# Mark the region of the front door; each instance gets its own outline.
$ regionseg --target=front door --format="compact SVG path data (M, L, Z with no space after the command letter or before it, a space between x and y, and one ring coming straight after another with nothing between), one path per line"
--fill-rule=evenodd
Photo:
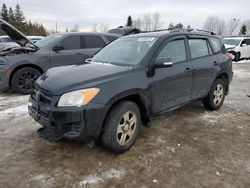
M159 113L182 104L190 100L191 96L192 78L192 70L191 63L187 59L187 50L186 38L183 36L175 37L168 40L163 44L159 53L156 57L155 60L159 58L170 58L173 64L172 67L155 69L155 73L152 79L152 105L154 113Z
M62 45L63 49L58 51L51 50L51 66L54 67L67 65L71 65L82 64L85 58L85 54L83 53L83 49L81 49L82 43L81 45L81 40L80 35L73 35L65 38L60 41L59 44Z

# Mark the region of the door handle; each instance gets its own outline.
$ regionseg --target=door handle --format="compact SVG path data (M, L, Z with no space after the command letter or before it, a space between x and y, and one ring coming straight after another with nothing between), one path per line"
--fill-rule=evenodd
M79 52L74 55L83 55L83 54Z
M218 62L214 61L213 65L216 66L218 65Z

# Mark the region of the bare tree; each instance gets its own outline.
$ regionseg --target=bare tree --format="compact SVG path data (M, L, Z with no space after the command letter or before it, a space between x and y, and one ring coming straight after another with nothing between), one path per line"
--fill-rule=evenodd
M223 20L219 19L217 23L217 25L215 33L219 34L217 35L222 35L226 33L226 24L225 20Z
M238 30L238 28L240 24L240 19L238 18L232 18L228 21L227 26L227 30L229 35L233 35L233 33L234 33L237 28Z
M247 34L250 34L250 20L246 20L245 23L247 30Z
M203 28L207 30L212 31L218 34L218 35L222 35L225 34L226 30L226 24L224 20L222 20L217 16L209 16L206 20L204 24Z
M146 31L151 31L152 29L152 23L151 14L149 13L145 14L142 16L143 25L143 29Z
M91 30L93 32L97 32L98 30L97 31L98 27L98 26L95 22L93 25L92 23Z
M70 31L71 32L79 32L79 26L77 24L75 25L74 26Z
M139 29L143 29L143 24L141 18L137 18L136 20L133 20L133 26Z
M98 27L98 31L101 32L107 32L109 30L109 26L106 24L100 24Z
M152 20L152 30L158 30L162 27L163 23L161 22L160 21L160 13L159 12L155 12L153 15Z

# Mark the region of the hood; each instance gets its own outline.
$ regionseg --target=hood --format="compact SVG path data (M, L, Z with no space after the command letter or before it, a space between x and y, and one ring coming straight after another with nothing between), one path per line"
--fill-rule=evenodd
M0 29L6 33L12 40L21 46L24 47L28 44L32 45L34 48L38 49L38 47L33 43L29 40L28 40L26 36L14 27L5 21L1 19L0 20Z
M72 91L74 90L87 88L96 86L109 81L122 77L122 73L128 71L132 69L132 67L124 66L120 66L109 64L93 63L88 64L68 66L64 66L50 69L40 77L37 79L36 84L38 87L50 92L55 95L60 95L66 92Z
M234 45L224 44L226 49L231 49L235 47Z

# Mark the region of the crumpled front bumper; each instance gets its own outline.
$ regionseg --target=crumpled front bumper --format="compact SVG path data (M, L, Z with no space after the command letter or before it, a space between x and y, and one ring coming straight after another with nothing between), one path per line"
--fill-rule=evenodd
M41 103L36 101L33 97L35 95L31 95L30 99L30 103L28 108L30 116L36 121L40 124L46 129L49 129L50 134L52 130L54 134L57 139L64 138L81 142L85 142L96 139L101 133L103 122L106 114L109 109L101 104L92 103L82 107L57 107L52 105L57 103L53 101L59 98L55 97L55 99L52 98L52 102L50 106L47 106Z

